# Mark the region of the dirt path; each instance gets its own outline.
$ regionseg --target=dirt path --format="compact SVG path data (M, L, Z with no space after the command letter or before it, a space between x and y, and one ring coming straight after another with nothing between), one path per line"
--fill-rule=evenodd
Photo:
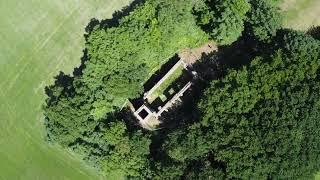
M191 49L190 48L181 50L180 54L179 52L178 54L181 59L186 63L189 65L191 65L193 64L200 59L201 59L202 54L208 54L210 53L218 50L217 46L212 42L209 42L200 47Z

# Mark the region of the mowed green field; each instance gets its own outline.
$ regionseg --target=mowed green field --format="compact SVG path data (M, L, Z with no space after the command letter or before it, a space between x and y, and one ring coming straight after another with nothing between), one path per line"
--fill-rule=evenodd
M301 30L307 30L312 26L319 26L320 24L320 0L284 0L282 7L281 7L285 13L285 20L284 22L286 27Z
M101 179L97 172L87 167L76 157L72 153L62 150L58 147L50 146L43 140L44 135L43 118L41 111L41 106L44 101L44 87L52 81L52 77L57 74L59 70L70 72L80 61L84 44L83 32L85 27L91 18L110 18L113 12L128 4L130 0L22 0L0 0L0 119L0 179L11 180L21 179L25 180L41 180L86 179Z

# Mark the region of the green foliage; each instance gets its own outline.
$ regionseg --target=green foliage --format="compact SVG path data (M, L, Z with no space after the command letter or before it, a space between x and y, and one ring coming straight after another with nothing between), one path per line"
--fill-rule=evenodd
M169 180L173 180L178 179L183 176L184 172L186 168L186 164L184 163L172 161L164 159L162 159L161 162L155 162L155 167L153 170L153 174L152 179L159 180L167 179Z
M206 180L215 179L219 180L226 179L225 174L225 173L222 168L213 167L210 161L208 161L201 159L201 162L199 163L190 163L191 167L188 168L191 169L187 171L185 175L185 179L190 180L195 180L193 179L202 180Z
M251 0L250 3L252 7L247 16L248 16L247 20L246 20L248 24L247 26L249 30L249 33L253 35L259 40L264 41L269 40L276 35L277 30L281 28L282 24L282 16L278 7L275 3L269 0Z
M305 35L305 34L301 32L291 31L284 31L280 38L281 38L280 45L288 53L292 53L291 57L296 61L298 61L300 57L301 58L306 57L313 58L313 59L318 57L320 52L319 53L319 48L320 42L309 35Z
M320 146L319 116L320 106L320 83L317 79L320 65L320 45L318 41L302 33L287 31L276 32L280 26L275 1L271 3L266 1L228 0L176 0L172 1L162 0L147 0L128 15L120 19L118 25L106 28L102 23L86 36L86 60L72 77L61 73L56 79L55 84L46 88L48 97L44 107L48 140L58 143L64 147L72 149L107 176L141 179L212 179L274 179L310 177L320 166L319 150ZM248 28L259 40L266 41L277 33L278 37L274 47L279 49L272 54L254 58L250 64L237 70L230 69L222 79L214 80L205 91L198 106L199 112L191 113L193 118L200 113L202 117L192 125L183 124L183 128L160 132L151 139L148 134L127 125L119 112L127 100L139 96L142 92L144 83L158 67L179 50L187 47L192 48L208 40L209 35L205 34L197 24L207 31L214 40L221 44L230 44L238 39L244 28L244 22L249 11L247 22ZM251 11L249 2L253 5Z
M142 84L149 77L151 72L181 48L197 46L207 40L206 34L196 25L191 12L193 5L192 0L188 3L181 0L176 0L171 2L150 0L139 7L129 15L120 20L120 26L106 29L97 29L89 34L86 45L90 59L86 64L81 80L82 86L86 86L92 94L94 100L92 114L98 119L102 117L106 113L111 112L122 106L128 98L134 98L142 93Z
M239 71L231 70L225 78L212 82L211 86L206 92L199 106L203 114L201 124L210 130L212 146L216 160L225 162L228 178L259 179L276 178L304 178L310 176L320 168L319 164L320 158L316 150L320 145L318 128L320 124L316 119L320 119L317 112L319 107L320 98L318 94L320 85L316 78L320 66L319 51L309 51L309 56L297 56L297 54L306 54L305 50L319 49L319 44L315 44L306 36L299 35L293 36L289 33L284 40L288 42L299 42L301 47L284 53L279 51L270 59L255 58L249 66L244 68ZM314 143L307 145L310 140ZM292 58L293 55L299 59ZM310 42L306 44L300 42Z
M320 65L319 42L306 35L295 32L282 32L279 42L279 50L269 57L257 57L248 65L239 70L229 70L226 76L218 80L214 80L206 91L199 105L202 116L201 121L187 128L170 133L163 146L163 151L171 158L177 161L189 164L189 170L185 170L184 178L189 179L227 178L256 179L310 178L319 168L320 157L318 151L320 145L319 130L319 104L320 100L319 93L320 84L318 74ZM193 164L195 160L201 165Z
M184 162L188 160L194 160L200 157L204 154L210 151L211 147L210 143L208 143L207 138L202 132L202 131L198 125L194 125L196 126L192 126L186 130L187 129L178 130L170 134L169 133L168 139L171 141L166 141L163 145L163 150L173 159L177 161Z
M115 137L111 137L113 140L116 138L116 141L111 141L110 143L118 142L113 145L113 151L104 157L104 159L102 162L102 168L103 172L107 175L114 171L121 172L123 175L131 177L140 177L141 179L144 172L142 171L148 171L148 162L147 157L149 154L149 150L150 140L142 135L140 131L132 136L130 138L124 134L118 137L115 135L120 133L113 134ZM120 125L115 125L118 127L112 127L110 128L122 129L123 132L125 125L124 124ZM110 131L106 128L106 134L105 138L108 139L110 138Z
M75 72L73 77L61 74L57 78L55 84L46 88L48 96L44 109L46 118L45 124L48 131L47 135L49 140L71 149L80 154L85 160L101 170L106 175L118 172L123 176L141 178L150 176L148 159L150 142L149 137L136 130L128 131L121 119L115 118L128 99L138 97L144 89L142 85L155 70L178 51L183 48L191 48L202 44L208 40L208 36L197 26L192 13L193 0L187 2L182 0L168 1L148 0L144 3L139 5L127 16L121 18L117 26L104 28L104 23L100 26L89 28L93 31L86 35L86 42L85 61Z
M222 45L228 45L232 43L238 39L244 29L244 21L246 17L246 13L250 10L250 3L246 0L204 0L196 8L195 12L198 23L201 27L211 35L212 39Z
M124 137L127 130L125 124L121 122L111 122L108 127L104 129L105 132L103 137L107 142L109 144L114 146L122 144L126 144L122 141L125 141Z
M74 82L72 78L68 76L61 73L56 79L55 85L47 88L47 94L51 97L46 100L47 105L44 107L45 111L46 121L45 125L46 125L48 132L48 138L53 141L58 143L64 146L67 146L73 142L84 133L87 131L91 131L97 124L90 115L90 110L88 105L82 103L85 97L83 96L77 95L74 93L73 82Z

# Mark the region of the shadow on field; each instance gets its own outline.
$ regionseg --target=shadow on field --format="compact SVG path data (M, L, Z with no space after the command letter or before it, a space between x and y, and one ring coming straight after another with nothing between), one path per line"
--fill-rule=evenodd
M311 35L312 37L318 40L320 40L320 26L314 26L310 28L307 32L307 34Z
M47 100L47 104L49 105L53 102L57 100L61 94L71 94L73 91L73 86L72 88L74 78L69 75L65 74L64 72L60 71L58 75L54 77L55 81L53 85L47 86L45 88L45 94L49 97ZM57 93L58 92L60 93Z

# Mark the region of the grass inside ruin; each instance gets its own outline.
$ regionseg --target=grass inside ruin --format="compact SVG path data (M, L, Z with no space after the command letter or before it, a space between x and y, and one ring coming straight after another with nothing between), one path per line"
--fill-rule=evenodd
M184 68L182 64L162 83L150 94L148 98L148 102L151 103L156 99L161 96L170 85L182 75Z

